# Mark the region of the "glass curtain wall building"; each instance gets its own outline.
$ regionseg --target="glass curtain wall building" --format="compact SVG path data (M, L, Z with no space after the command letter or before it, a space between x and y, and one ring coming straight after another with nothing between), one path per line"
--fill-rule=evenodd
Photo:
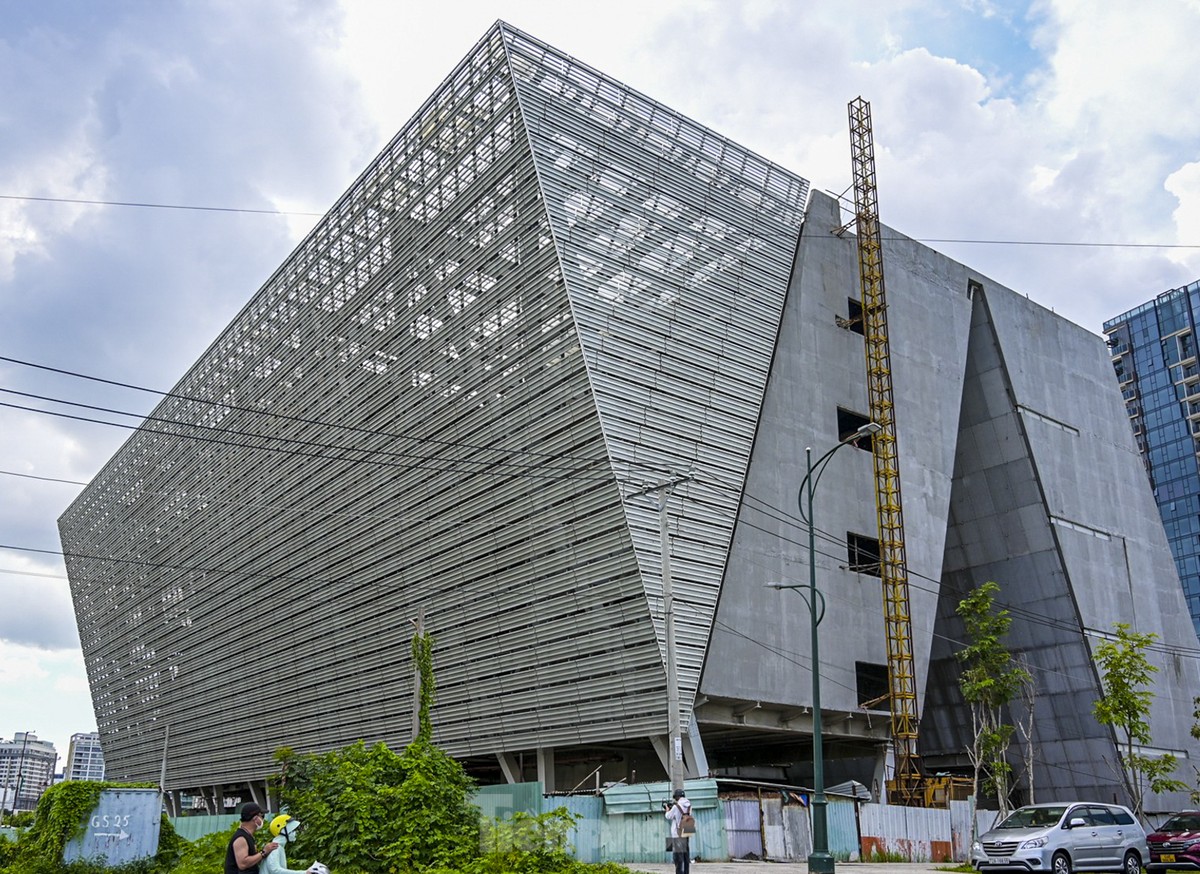
M1200 635L1200 413L1200 363L1197 358L1197 314L1200 310L1200 280L1172 290L1104 323L1113 364L1131 426L1159 509L1193 623Z
M65 780L96 781L103 781L105 776L104 759L98 732L74 733L71 738L64 774Z

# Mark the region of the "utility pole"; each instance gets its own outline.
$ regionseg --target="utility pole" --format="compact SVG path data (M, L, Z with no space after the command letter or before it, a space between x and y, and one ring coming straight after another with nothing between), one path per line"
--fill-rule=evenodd
M673 486L692 480L691 475L675 478L643 489L628 496L633 497L654 492L659 514L660 547L666 647L666 673L668 716L668 775L673 790L683 790L682 732L675 634L675 623L670 561L670 543L668 526L667 503Z
M666 657L668 708L669 761L668 768L672 790L683 789L682 745L673 599L670 568L670 547L668 527L667 504L672 484L660 484L662 491L658 497L663 598L666 641Z
M413 682L412 717L412 736L414 740L418 737L420 730L421 675L420 664L414 661L413 669L414 673ZM410 620L415 625L415 634L419 638L424 636L424 623L425 617L423 605L418 611L417 620Z

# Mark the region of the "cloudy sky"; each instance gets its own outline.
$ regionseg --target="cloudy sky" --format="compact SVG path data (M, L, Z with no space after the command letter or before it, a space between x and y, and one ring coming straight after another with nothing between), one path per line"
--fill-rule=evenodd
M1103 320L1200 276L1200 0L994 2L990 0L704 0L306 2L302 0L0 0L0 533L0 737L31 729L65 751L71 733L95 728L61 556L55 520L125 438L127 429L84 419L132 423L155 402L155 395L79 378L76 374L159 391L169 389L346 186L499 17L808 177L816 188L840 193L850 185L846 103L860 93L872 102L882 219L1098 333ZM40 398L87 403L134 414L97 413Z

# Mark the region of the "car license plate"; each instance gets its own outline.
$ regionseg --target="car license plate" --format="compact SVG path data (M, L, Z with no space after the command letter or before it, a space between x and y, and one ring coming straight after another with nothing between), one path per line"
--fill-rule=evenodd
M1174 863L1176 859L1174 854L1160 854L1159 858L1161 862Z
M987 860L991 863L1005 863L1009 860L1008 856L999 857L995 856L989 856Z

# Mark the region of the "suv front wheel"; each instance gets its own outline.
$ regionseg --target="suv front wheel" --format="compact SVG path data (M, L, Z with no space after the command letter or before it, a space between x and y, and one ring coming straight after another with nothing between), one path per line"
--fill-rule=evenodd
M1068 855L1064 852L1058 852L1053 856L1052 863L1052 870L1053 874L1071 874L1071 863Z

